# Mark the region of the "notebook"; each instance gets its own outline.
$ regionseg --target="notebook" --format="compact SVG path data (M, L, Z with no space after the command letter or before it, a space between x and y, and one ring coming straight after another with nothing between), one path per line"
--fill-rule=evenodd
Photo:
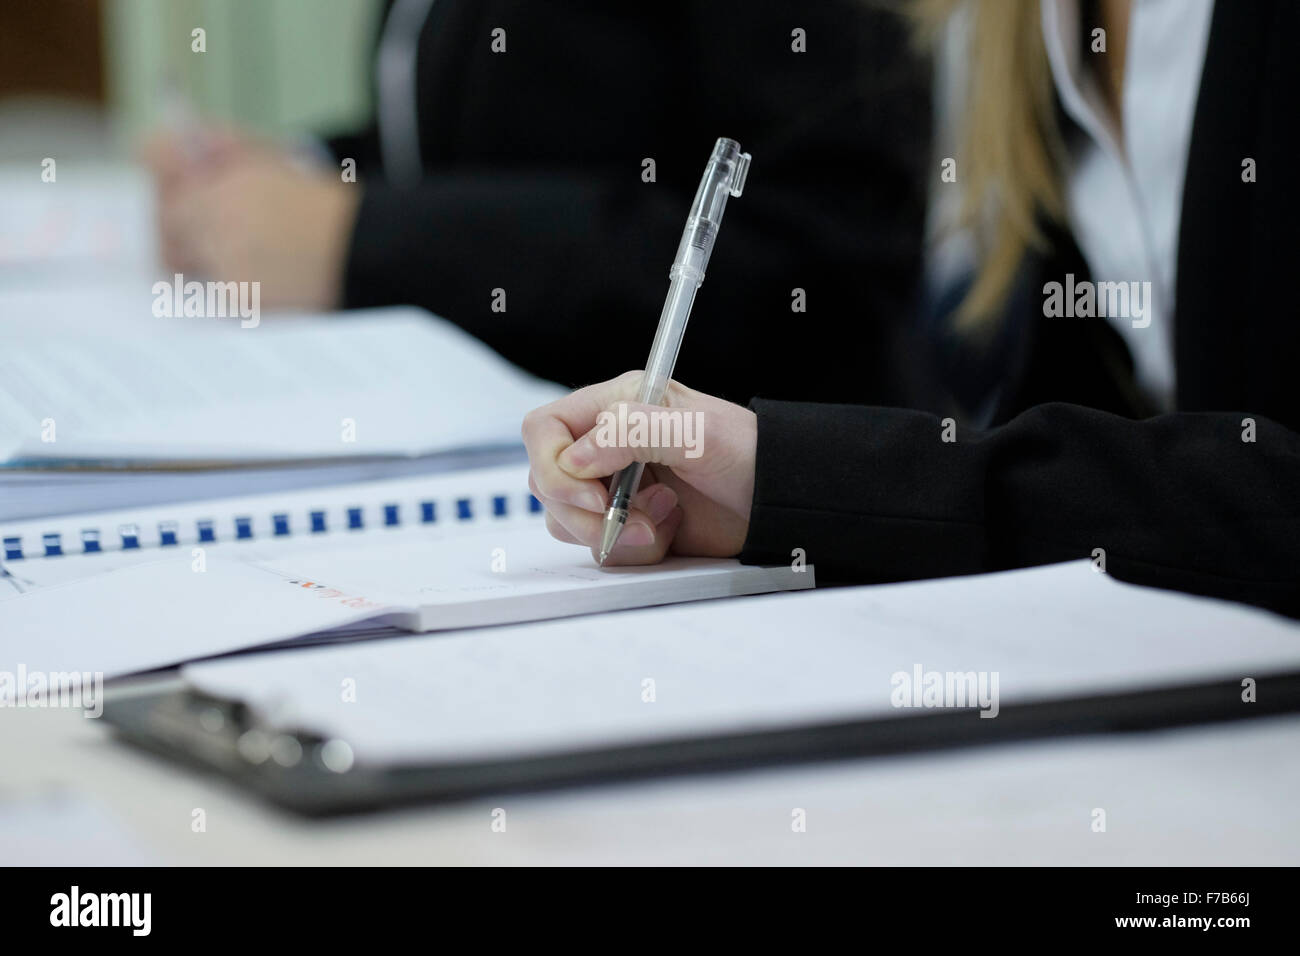
M523 372L453 324L418 309L402 307L321 317L265 316L256 327L241 328L240 320L196 317L163 318L69 336L28 332L9 343L0 355L0 462L9 467L209 467L217 465L402 456L517 443L524 414L564 393L564 389ZM140 309L148 317L150 302L142 295Z
M155 212L153 184L142 169L101 163L81 164L60 159L56 168L57 183L42 181L39 168L9 163L0 166L0 199L7 213L0 220L0 277L10 270L28 272L46 267L74 267L109 266L119 268L144 268L155 263L157 252L153 227Z
M771 762L902 752L1057 735L1245 718L1300 709L1300 624L1256 609L1117 582L1084 562L925 582L832 589L498 628L488 631L234 658L186 666L181 672L191 696L108 704L104 715L137 740L189 759L205 761L286 806L313 812L372 807L399 800L459 797L486 791Z
M674 558L654 567L598 569L587 550L553 540L545 529L541 506L527 491L526 464L272 496L260 496L71 518L55 524L36 522L5 529L0 605L0 664L22 661L29 670L123 674L253 647L346 640L517 622L815 586L813 566L760 568L725 559Z
M372 458L202 469L176 468L109 470L64 467L42 470L0 468L0 528L29 519L96 511L211 499L217 497L282 492L518 462L527 459L522 444L511 446L477 448L404 458Z

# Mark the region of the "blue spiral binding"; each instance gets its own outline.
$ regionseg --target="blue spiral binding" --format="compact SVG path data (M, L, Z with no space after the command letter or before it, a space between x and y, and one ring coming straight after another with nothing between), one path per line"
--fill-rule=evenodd
M143 547L139 525L127 523L116 528L121 550L137 550ZM158 547L177 547L180 543L180 524L173 519L158 522ZM100 528L85 528L80 531L81 553L105 553ZM40 557L54 557L66 554L61 531L42 534ZM22 535L9 535L2 538L3 561L25 560ZM386 503L379 506L380 515L377 523L385 527L399 527L403 524L400 504ZM210 517L195 520L196 539L200 544L217 542L216 520ZM254 518L250 515L233 516L236 541L254 539ZM418 523L426 525L438 523L438 509L436 500L419 500L418 505ZM366 526L365 507L351 506L344 509L347 530L365 530ZM288 513L276 512L271 515L271 536L286 537L293 534ZM308 512L310 534L323 534L329 531L327 510L317 509ZM475 520L473 498L462 497L454 500L456 521L463 522ZM489 498L493 518L507 518L510 513L510 497L498 493ZM541 502L529 493L526 497L525 514L538 515L544 510Z

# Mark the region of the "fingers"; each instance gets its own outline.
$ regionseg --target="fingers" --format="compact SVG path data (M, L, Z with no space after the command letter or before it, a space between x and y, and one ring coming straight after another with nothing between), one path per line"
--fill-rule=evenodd
M533 411L525 417L521 432L530 462L530 488L543 503L562 503L597 514L604 512L607 500L607 490L597 474L576 479L556 464L557 456L573 442L574 436L582 434L593 426L601 409L621 395L633 393L639 382L639 373L630 373L617 379L580 390Z
M212 224L218 213L211 192L211 187L199 186L180 191L163 202L160 212L160 241L165 262L169 267L199 274L218 274L214 245L223 231Z
M595 425L560 453L557 459L558 468L578 480L610 475L635 462L661 464L679 471L698 459L703 439L703 413L698 410L653 406L623 401L615 403L599 412Z
M205 122L197 124L186 124L182 130L162 126L148 134L137 149L138 158L155 176L160 186L166 191L185 179L223 165L254 152L258 148L243 133L230 126Z
M150 135L138 150L139 158L153 174L159 190L157 217L161 255L167 267L183 271L193 271L199 265L184 223L191 218L187 207L193 204L182 185L194 166L175 134L159 131Z
M655 528L678 504L676 492L661 483L643 489L634 496L626 523L620 537L620 544L640 546L652 543L655 537ZM559 502L542 500L549 514L582 545L593 546L600 542L605 512L595 513Z
M570 544L582 544L582 542L568 531L559 521L552 512L547 511L545 517L546 525L549 533L558 540Z
M639 387L644 373L637 371L629 371L616 378L582 388L544 407L568 427L572 435L579 435L591 429L602 411L618 401L632 401Z
M654 563L662 559L672 542L681 518L681 509L677 507L677 494L665 485L657 484L643 489L634 497L627 521L607 564L637 564ZM604 515L592 513L560 502L546 502L548 528L558 540L588 546L595 554L600 542Z
M547 509L547 526L557 539L598 549L608 496L605 478L634 461L682 466L689 462L698 443L660 443L660 447L631 446L618 440L616 418L620 404L625 412L670 414L680 435L686 414L697 414L680 407L658 408L631 403L644 374L632 371L616 379L581 389L527 415L521 430L530 460L530 488ZM661 561L672 545L684 515L675 490L661 483L643 487L634 498L627 521L607 565L645 564ZM671 382L669 402L678 406L695 395ZM691 420L691 435L701 438L698 420Z
M186 155L177 138L172 134L160 131L149 135L138 149L139 160L150 170L164 189L168 188L182 177L188 166Z
M613 551L607 558L604 567L626 566L656 564L663 560L671 548L677 532L685 515L681 508L674 508L664 520L656 526L654 539L649 545L639 546L625 545L621 536ZM593 559L599 561L599 545L591 547Z
M557 418L545 416L533 421L534 412L525 420L523 434L530 461L529 488L542 503L559 502L594 513L601 513L606 507L606 489L599 481L574 479L554 465L557 454L573 441L566 426Z

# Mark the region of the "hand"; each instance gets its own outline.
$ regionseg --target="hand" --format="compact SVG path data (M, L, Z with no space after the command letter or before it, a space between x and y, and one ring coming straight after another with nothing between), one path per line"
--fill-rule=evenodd
M172 270L221 281L259 281L261 307L336 308L341 298L344 261L360 195L358 185L342 183L333 173L307 170L276 150L245 141L224 140L215 154L194 162L177 158L174 150L153 146L152 166L160 172L160 234L164 260Z
M599 481L635 461L647 462L646 472L622 533L607 565L658 563L667 554L728 557L741 552L747 533L754 482L757 420L750 410L670 382L662 408L634 403L643 373L638 371L581 390L531 412L524 420L522 432L530 462L530 489L546 508L548 529L557 539L589 547L597 556L602 520L608 504L607 482ZM673 435L690 441L670 445L662 427L660 447L628 447L616 443L620 405L625 405L624 420L631 426L639 416L680 411L683 424ZM688 432L686 416L692 416Z
M166 197L189 181L250 155L258 146L256 142L235 128L215 125L204 125L181 134L161 129L148 136L139 150L140 161L150 170L161 193Z

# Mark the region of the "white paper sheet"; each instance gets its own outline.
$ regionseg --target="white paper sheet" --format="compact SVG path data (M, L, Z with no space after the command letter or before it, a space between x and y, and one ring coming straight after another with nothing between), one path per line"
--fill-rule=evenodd
M471 532L434 541L417 533L387 537L383 542L290 552L262 563L282 574L329 582L344 582L352 589L384 596L388 604L416 609L418 613L401 624L412 630L441 630L548 619L622 609L813 587L816 571L810 564L800 573L787 566L768 568L742 565L736 560L672 557L653 567L597 567L587 550L554 540L536 521L531 529L489 522L476 525Z
M0 166L0 204L6 212L0 219L0 271L58 265L66 268L111 265L118 268L151 265L157 259L153 184L143 169L136 167L60 162L53 169L54 181L42 181L42 166L10 163Z
M240 329L237 320L202 318L156 319L157 329L113 327L76 336L26 337L0 354L0 459L265 460L423 454L441 450L518 443L520 422L528 411L564 393L560 387L529 376L450 323L414 308L349 313L320 321L264 319L256 328ZM140 309L147 314L151 302L142 288Z
M0 601L0 671L15 673L20 665L28 673L101 673L107 676L168 665L343 625L383 614L382 604L372 596L349 591L321 596L319 591L295 586L278 574L247 563L214 558L198 573L188 551Z
M1300 624L1252 608L1118 583L1081 562L997 574L884 586L835 589L589 617L428 638L422 637L208 662L184 668L184 676L203 690L252 703L277 720L286 719L348 742L360 761L470 759L597 746L858 716L903 714L890 698L904 685L895 675L924 672L997 675L998 706L1055 696L1149 688L1198 679L1259 677L1264 671L1300 668Z
M271 538L196 550L187 546L9 563L10 573L42 586L0 601L0 670L100 672L114 676L286 640L371 619L408 630L436 630L539 619L812 586L815 572L746 567L733 560L676 558L654 567L598 570L587 550L553 540L535 514L517 518L446 525L337 534L327 545L308 538L281 542Z

